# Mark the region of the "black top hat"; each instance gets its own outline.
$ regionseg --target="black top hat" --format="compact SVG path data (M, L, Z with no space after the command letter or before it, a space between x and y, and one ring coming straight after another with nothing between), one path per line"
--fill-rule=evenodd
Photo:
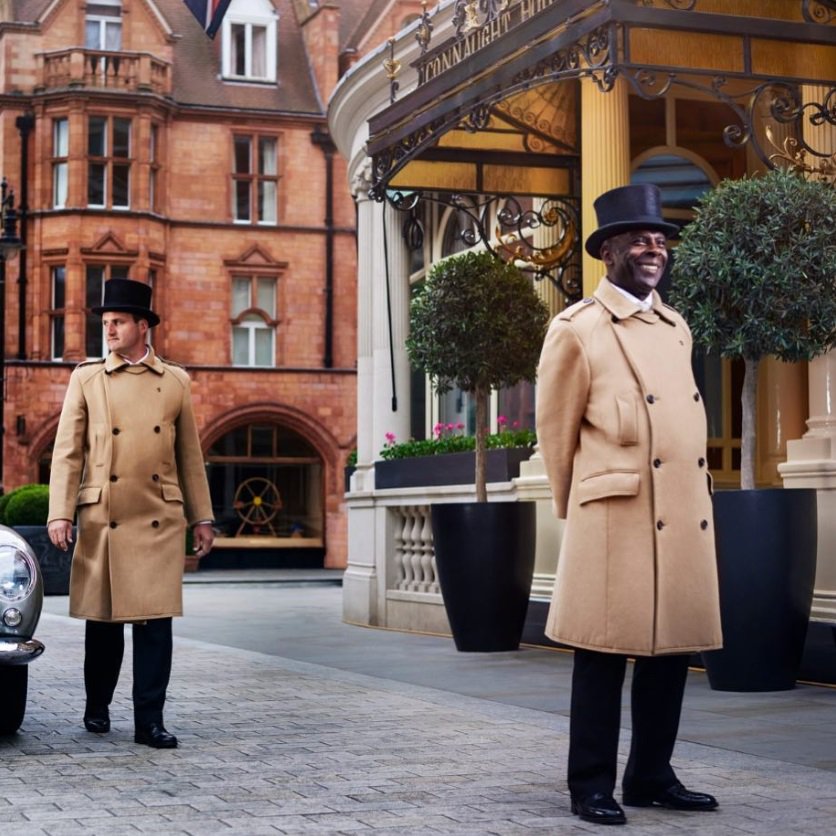
M106 312L127 312L147 320L150 327L156 326L160 321L159 316L150 308L152 289L148 284L135 280L114 278L105 282L104 289L104 298L101 305L92 307L93 313L100 315Z
M595 258L600 258L600 247L606 239L624 232L639 229L647 229L661 231L668 237L679 231L679 227L664 220L661 214L661 192L657 186L650 184L641 184L615 188L602 194L595 200L594 205L599 226L588 238L585 245L587 252Z

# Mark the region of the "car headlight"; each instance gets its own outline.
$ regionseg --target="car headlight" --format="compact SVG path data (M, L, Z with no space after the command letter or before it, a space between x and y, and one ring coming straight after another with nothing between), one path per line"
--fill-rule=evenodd
M31 557L11 544L0 544L0 599L9 602L16 602L22 600L30 594L36 582L36 570Z

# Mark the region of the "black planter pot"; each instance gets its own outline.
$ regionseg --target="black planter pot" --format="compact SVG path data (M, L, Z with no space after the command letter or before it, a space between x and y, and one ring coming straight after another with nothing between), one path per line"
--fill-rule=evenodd
M749 692L787 690L794 687L801 662L810 614L815 579L817 536L816 490L811 489L769 489L719 492L713 496L724 648L702 654L711 687L716 690Z
M500 503L464 503L432 504L431 509L433 539L440 587L456 647L459 651L474 652L510 651L518 649L527 611L534 566L536 527L536 505L532 502L504 502Z
M375 462L375 485L376 489L411 487L473 484L475 477L475 452L461 452L379 461ZM519 476L520 463L532 457L533 449L522 447L493 449L487 451L487 482L503 482Z
M46 525L36 526L15 526L14 530L27 541L32 548L39 562L43 579L44 595L69 595L70 570L72 559L72 548L65 552L53 545L49 539ZM77 530L73 527L73 537L75 538Z

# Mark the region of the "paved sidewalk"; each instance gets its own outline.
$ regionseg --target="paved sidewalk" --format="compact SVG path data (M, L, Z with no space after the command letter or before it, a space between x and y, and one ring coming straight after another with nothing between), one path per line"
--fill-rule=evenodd
M186 590L187 617L176 622L175 663L165 723L182 741L177 751L157 751L134 744L130 700L130 665L126 663L113 711L113 731L104 737L86 733L81 725L83 623L66 617L66 599L50 598L37 635L48 649L30 670L30 705L20 734L0 744L0 810L2 832L21 834L230 834L234 836L286 833L446 834L600 833L601 828L570 816L563 777L569 723L565 714L569 655L530 649L512 654L456 654L449 639L364 629L339 622L339 588L306 588L266 584L189 584ZM629 808L627 834L836 834L836 689L806 687L770 695L711 694L701 674L692 674L676 765L685 784L718 794L722 810L707 815Z

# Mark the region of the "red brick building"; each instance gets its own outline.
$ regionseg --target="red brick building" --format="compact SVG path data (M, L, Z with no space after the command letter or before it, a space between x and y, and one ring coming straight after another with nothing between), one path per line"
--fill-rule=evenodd
M346 558L343 468L356 438L356 251L354 205L346 189L345 166L328 137L324 104L354 52L346 47L363 16L352 8L277 0L232 0L220 32L210 41L181 0L24 0L0 3L0 167L24 212L19 231L26 247L6 263L2 487L47 479L52 442L69 373L77 362L104 354L100 322L91 312L109 278L120 277L151 283L162 324L152 332L155 351L186 366L190 372L217 520L223 532L216 552L251 564L258 559L343 566Z

